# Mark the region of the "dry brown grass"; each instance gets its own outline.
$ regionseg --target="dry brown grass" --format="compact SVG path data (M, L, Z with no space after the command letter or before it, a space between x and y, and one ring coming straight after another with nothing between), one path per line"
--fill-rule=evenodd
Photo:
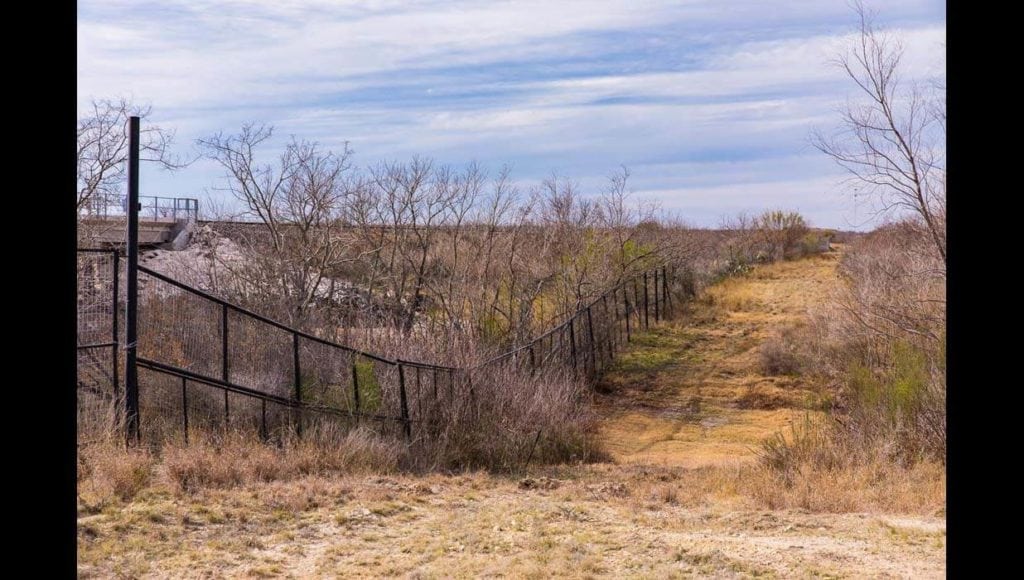
M667 577L683 575L740 576L763 574L786 576L839 575L939 576L943 573L944 525L941 515L944 491L928 466L920 465L908 471L808 472L789 484L777 480L771 471L755 465L690 469L668 466L604 464L537 469L528 478L545 485L522 485L522 479L482 473L382 476L369 474L307 475L289 481L251 482L230 488L207 488L179 496L159 477L131 502L114 504L79 520L80 577L277 576L312 577L354 576L473 577L502 574L517 577Z
M800 373L802 366L795 335L795 329L787 327L761 344L759 361L761 370L766 376L795 375Z
M281 447L265 445L243 433L225 435L193 432L191 444L169 443L154 451L144 448L125 448L120 441L109 439L82 446L79 452L78 473L79 498L86 510L91 511L113 503L130 501L146 488L166 489L178 495L189 495L212 489L224 489L273 482L286 482L309 476L368 473L387 474L397 469L403 450L365 430L352 431L288 441Z
M77 477L80 495L92 496L102 504L115 499L128 502L148 486L152 478L155 459L148 450L126 450L110 441L100 443L80 448L78 455L78 470Z
M323 433L302 440L292 439L279 448L261 444L245 434L238 434L226 439L205 438L187 445L175 444L162 447L162 465L167 481L176 491L185 493L207 488L224 488L261 482L288 481L309 475L329 475L343 473L387 473L395 471L402 456L402 448L366 430L357 429L348 432Z

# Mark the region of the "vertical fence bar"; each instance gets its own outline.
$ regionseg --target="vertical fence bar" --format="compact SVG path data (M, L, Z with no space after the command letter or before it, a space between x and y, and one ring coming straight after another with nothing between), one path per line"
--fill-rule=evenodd
M126 435L128 444L139 442L139 400L137 359L138 255L139 167L139 136L140 118L132 115L129 119L128 205L127 244L126 252L127 256L126 352L125 370L126 390L125 408L126 412Z
M189 420L188 411L187 388L187 380L183 375L182 380L182 404L183 426L184 441L187 445L189 441Z
M434 399L436 403L438 396L438 374L437 369L435 366L432 373L433 375L433 385Z
M399 380L400 410L403 423L405 436L407 440L411 440L411 427L407 402L405 384L404 366L400 363L398 364Z
M536 361L534 349L534 344L532 341L529 346L529 360L530 366L531 376L534 376L536 372Z
M119 293L119 254L116 248L113 252L112 305L112 371L113 391L115 403L118 400L120 392L119 377L119 335L118 331L119 321L118 313Z
M221 373L223 382L229 382L229 357L228 346L229 342L228 333L228 308L227 304L222 304L221 313L221 321L222 343L221 347L222 365ZM225 431L227 430L229 422L229 409L228 392L225 388L224 393L225 423Z
M302 401L301 384L301 374L299 350L299 336L297 332L293 332L293 359L294 381L294 391L293 398L298 405L296 412L296 435L302 437L302 420L301 405Z
M222 362L221 377L224 382L229 382L229 364L228 309L227 303L222 304L221 319L221 329L222 337L221 352Z
M352 360L352 367L351 367L353 391L354 409L357 416L360 412L360 400L359 385L357 363L357 355L353 353Z
M266 416L266 399L261 399L261 417L260 436L262 441L265 442L269 439L269 434L267 429Z

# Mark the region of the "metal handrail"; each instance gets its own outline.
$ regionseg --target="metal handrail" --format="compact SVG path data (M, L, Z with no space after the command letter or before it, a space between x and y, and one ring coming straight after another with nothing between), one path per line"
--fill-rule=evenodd
M140 209L139 214L140 218L152 221L198 221L198 199L194 198L151 196L139 196ZM102 219L118 218L127 217L127 204L128 196L121 194L104 194L92 196L78 211L80 216Z

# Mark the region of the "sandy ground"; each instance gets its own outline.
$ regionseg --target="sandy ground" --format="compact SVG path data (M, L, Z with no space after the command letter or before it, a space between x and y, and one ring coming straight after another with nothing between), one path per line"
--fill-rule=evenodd
M84 577L277 577L540 578L811 577L936 578L945 576L945 519L942 512L903 514L871 513L817 513L800 509L767 510L754 498L737 491L738 481L752 467L757 443L813 407L818 388L795 377L766 377L759 372L759 345L782 325L797 324L834 278L835 255L766 267L748 277L725 282L678 319L639 337L602 382L598 408L603 417L601 436L616 463L538 468L514 477L484 474L318 477L179 496L156 485L129 502L79 508L79 576Z

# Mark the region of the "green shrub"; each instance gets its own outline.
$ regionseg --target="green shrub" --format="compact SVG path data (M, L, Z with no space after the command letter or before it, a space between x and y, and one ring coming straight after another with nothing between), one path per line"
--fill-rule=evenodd
M852 361L847 376L848 406L846 418L848 430L870 444L888 446L892 455L901 460L913 461L926 455L942 461L945 453L945 382L936 380L944 371L939 360L939 368L934 368L924 349L904 341L896 341L890 347L887 360L873 369L863 360Z

